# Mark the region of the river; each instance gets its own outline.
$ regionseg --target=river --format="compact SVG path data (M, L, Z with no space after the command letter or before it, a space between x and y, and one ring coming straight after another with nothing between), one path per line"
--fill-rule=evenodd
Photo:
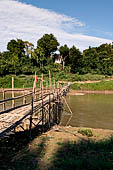
M113 95L99 94L86 94L84 95L71 95L66 97L66 100L73 113L72 118L70 121L68 125L79 127L85 127L98 128L109 129L113 129ZM64 103L64 109L67 110L63 112L61 119L61 125L66 125L66 123L69 119L70 118L69 114L69 110Z

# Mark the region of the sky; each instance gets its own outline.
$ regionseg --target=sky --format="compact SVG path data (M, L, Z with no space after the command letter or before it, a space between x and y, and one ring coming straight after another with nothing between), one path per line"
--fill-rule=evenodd
M37 40L40 39L46 33L50 34L51 32L55 36L61 45L67 44L70 48L74 45L82 51L90 46L92 47L96 47L104 43L113 43L113 0L94 0L96 1L90 0L0 0L0 51L5 51L7 47L7 43L12 39L21 39L24 41L28 41L33 43L36 48Z

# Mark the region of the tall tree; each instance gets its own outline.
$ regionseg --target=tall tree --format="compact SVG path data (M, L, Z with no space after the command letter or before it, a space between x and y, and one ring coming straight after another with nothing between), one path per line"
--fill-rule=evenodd
M83 61L82 59L83 63L83 70L82 68L83 72L83 73L87 73L92 72L96 73L100 71L98 70L99 68L99 58L96 48L93 48L89 47L89 49L84 50L83 53Z
M31 43L27 41L24 41L25 48L24 52L25 50L25 55L29 57L31 57L32 54L34 50L34 45Z
M43 48L41 47L37 47L34 51L32 57L36 62L37 67L39 65L41 69L43 66L44 66L47 61L47 58L45 56L45 52Z
M10 63L11 63L14 70L15 74L20 72L21 71L21 67L22 65L25 61L26 60L25 55L25 46L24 41L20 40L22 39L19 39L15 40L11 40L9 43L8 41L7 48L10 54Z
M45 56L46 58L50 57L52 53L56 51L59 45L59 43L56 38L55 38L53 34L45 34L42 38L37 41L37 48L40 48L44 50Z
M62 58L63 70L64 68L64 66L69 64L69 49L67 45L65 43L65 45L60 47L59 50L60 54Z
M4 52L0 54L0 75L4 75L8 73L9 73L11 67L9 66L11 66L10 63L10 54L7 50L7 52Z
M12 54L14 54L14 53L18 55L19 59L20 58L25 54L24 48L25 50L25 46L24 41L20 40L22 39L18 39L16 40L10 40L12 41L8 42L7 47L8 51Z
M74 73L79 72L79 74L82 67L81 64L82 66L82 60L81 62L82 57L81 52L80 53L79 49L77 49L74 45L71 49L70 47L69 54L71 66L71 72Z

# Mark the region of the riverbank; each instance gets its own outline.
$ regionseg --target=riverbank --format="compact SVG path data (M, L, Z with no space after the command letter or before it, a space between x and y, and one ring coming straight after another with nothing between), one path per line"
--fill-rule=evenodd
M78 95L93 94L113 94L113 91L107 90L76 90L70 89L68 93L66 94L69 95ZM14 91L16 93L23 93L23 92L27 93L33 90L32 88L24 88L26 89L22 88L15 88ZM10 88L6 88L4 89L0 89L0 93L3 93L4 90L6 92L9 93L13 90ZM39 90L39 89L40 88L36 89Z
M100 81L96 82L92 81L88 82L90 81L86 82L87 81L83 82L78 82L80 83L77 82L73 82L75 83L70 84L70 89L74 90L89 91L99 91L97 92L102 91L113 91L113 80L106 80L108 81L101 80L103 81L98 82Z
M14 137L9 142L7 138L7 140L5 145L4 147L1 143L0 156L0 164L2 168L3 166L2 170L7 169L26 170L24 169L41 170L76 170L74 169L81 170L91 170L89 169L96 170L113 169L113 140L112 133L113 135L113 130L97 129L91 129L74 127L66 126L68 127L58 126L54 126L52 129L42 134L29 142L28 143L28 139L20 138L14 142ZM20 139L22 141L21 146L19 143ZM89 133L91 137L90 136L89 138L87 134ZM80 132L86 132L84 134ZM17 143L14 146L13 143ZM12 147L10 145L11 143Z
M105 91L101 90L103 91L99 90L101 91L97 90L74 90L70 89L68 95L79 95L92 94L113 94L113 91L107 90L103 90Z

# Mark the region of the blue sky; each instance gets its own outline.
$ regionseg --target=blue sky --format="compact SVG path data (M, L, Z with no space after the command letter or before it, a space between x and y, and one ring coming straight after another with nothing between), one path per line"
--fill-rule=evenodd
M113 21L112 23L113 17L113 0L20 0L18 1L30 4L31 4L40 8L43 8L52 10L65 15L79 19L81 21L86 24L86 27L83 29L77 30L77 32L83 31L82 32L89 35L98 36L104 38L113 39ZM76 30L75 31L76 33Z
M19 38L24 40L28 40L36 45L37 40L42 37L46 33L53 33L60 43L60 45L67 44L70 48L73 44L82 51L90 46L98 46L103 43L111 43L113 40L113 21L112 23L113 15L113 0L55 0L0 0L0 51L6 50L7 43L12 39L16 39Z

